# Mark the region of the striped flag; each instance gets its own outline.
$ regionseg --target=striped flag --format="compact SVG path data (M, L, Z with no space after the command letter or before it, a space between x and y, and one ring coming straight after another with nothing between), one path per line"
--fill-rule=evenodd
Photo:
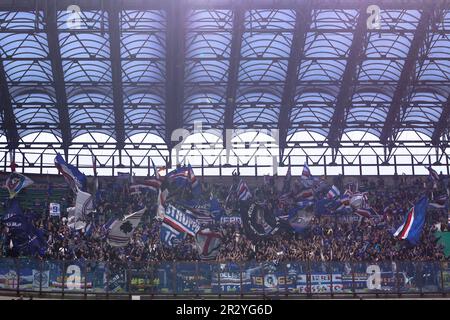
M304 168L303 166L302 174L301 178L304 179L311 179L312 177L309 167L306 162L305 164L304 162Z
M209 261L214 260L219 252L220 247L221 243L221 235L218 233L211 230L207 228L199 231L195 236L197 248L201 259Z
M329 190L327 194L327 198L331 200L331 199L335 199L339 198L340 194L340 192L338 188L334 185L333 185L330 190Z
M121 220L117 220L113 222L114 223L110 226L110 230L107 237L107 241L111 246L116 247L122 247L127 245L134 231L138 225L142 217L146 210L145 206L144 208L125 217Z
M424 195L409 211L405 217L404 223L398 228L394 234L394 238L395 237L402 240L407 240L414 245L418 243L425 220L427 210L428 202L428 198Z
M253 196L252 195L246 182L241 179L238 185L237 191L238 199L242 201L244 201L249 199Z
M86 176L78 170L78 168L72 165L67 163L58 152L54 160L55 165L60 173L61 173L73 191L76 192L77 188L84 191L86 188Z

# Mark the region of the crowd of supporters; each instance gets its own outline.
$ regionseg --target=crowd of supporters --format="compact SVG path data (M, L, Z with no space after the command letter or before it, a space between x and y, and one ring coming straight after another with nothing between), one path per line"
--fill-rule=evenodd
M447 211L443 209L429 209L420 244L414 246L394 238L393 233L402 222L406 213L424 191L425 178L409 179L403 176L396 176L387 183L381 178L374 180L363 179L358 181L358 185L368 193L369 204L382 216L376 221L356 217L356 219L342 219L337 215L317 216L312 220L308 229L302 234L288 231L256 240L251 239L239 223L230 223L209 227L219 229L222 234L222 243L216 261L391 261L433 261L444 260L443 248L437 243L434 232L439 229L443 231L447 230ZM133 195L123 185L111 182L102 184L96 196L95 210L87 220L94 221L88 235L85 230L76 231L70 228L65 217L50 217L45 209L39 212L28 209L26 214L33 216L34 224L44 232L48 247L43 259L75 260L82 259L89 260L133 262L174 261L194 261L199 259L194 239L189 237L173 247L162 244L159 234L161 222L156 219L156 194L149 192ZM127 246L120 248L110 246L106 240L107 230L103 227L106 221L132 213L145 206L149 208ZM258 187L251 188L255 197L270 203L275 209L280 193L273 187L262 184ZM230 186L202 183L202 192L206 198L213 192L224 206ZM11 256L7 229L2 227L0 234L2 256ZM448 180L442 176L438 188L434 193L444 192L448 186ZM332 181L342 189L343 185L341 176ZM68 203L73 202L72 196L68 190L66 199ZM280 209L276 214L281 215L286 214ZM237 211L229 210L228 214L236 214Z

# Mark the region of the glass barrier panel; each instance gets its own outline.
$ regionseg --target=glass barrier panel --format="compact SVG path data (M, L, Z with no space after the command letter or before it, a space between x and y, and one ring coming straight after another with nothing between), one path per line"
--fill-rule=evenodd
M43 273L42 290L44 292L62 292L63 288L64 264L62 261L56 261L58 260L52 261L52 260L43 262L42 275ZM48 279L48 281L44 280Z
M327 263L323 262L311 262L310 265L311 274L310 279L311 293L313 294L332 293L332 280L331 269Z
M219 264L214 262L199 262L198 267L198 290L199 294L220 294L220 288L218 284L218 276Z
M332 280L333 284L333 294L349 294L353 293L353 282L352 267L350 263L340 262L330 262L330 272L332 272L333 276Z
M220 289L223 294L241 294L241 269L239 264L232 262L228 262L219 264L220 282ZM243 271L242 280L244 285L249 284L249 279L245 279L245 275ZM216 281L217 287L219 284ZM214 278L217 279L217 277Z
M130 266L130 271L129 275L130 277L130 292L143 294L144 293L148 294L150 293L154 293L156 289L155 286L155 269L153 265L148 263L131 263Z
M416 271L416 277L422 289L422 293L438 293L443 291L441 279L441 275L440 264L439 262L420 262Z
M286 287L285 288L286 273L285 264L278 262L263 262L262 265L264 289L265 294L274 294L285 293Z
M18 278L16 266L14 259L10 258L4 258L0 259L0 287L1 289L12 290L17 290Z
M309 273L308 262L290 262L286 264L287 274L287 278L288 294L307 294L310 290Z
M242 281L243 279L242 292L244 294L258 294L262 295L265 291L264 276L264 272L262 264L255 262L248 262L242 264Z
M169 262L160 262L155 265L155 277L156 275L155 281L156 289L157 293L162 294L174 294L174 289L175 279L173 271L173 263Z
M109 262L108 266L109 276L109 280L107 284L108 288L108 293L112 294L117 293L121 293L121 294L129 292L127 283L128 279L127 271L128 267L127 263L119 262Z
M176 294L190 294L197 293L197 277L196 264L195 262L191 263L185 263L179 262L181 263L176 263Z
M45 275L41 274L40 269L40 260L34 259L22 258L17 260L18 265L19 277L19 285L20 291L40 291L40 280L45 281Z
M86 289L87 293L106 293L106 262L88 261L86 263L86 275L85 275L88 285Z
M420 276L418 276L417 271L421 272L420 271L422 268L421 262L407 262L401 261L403 262L397 262L397 270L399 274L399 281L400 285L399 287L400 293L420 293L423 288L423 282ZM404 276L404 280L402 279Z
M64 287L66 293L84 293L85 289L92 288L92 282L87 282L85 271L85 265L84 261L78 261L66 261L65 268L66 268L65 272Z
M444 261L441 263L442 269L442 276L441 281L443 288L444 292L450 292L450 262L446 261Z

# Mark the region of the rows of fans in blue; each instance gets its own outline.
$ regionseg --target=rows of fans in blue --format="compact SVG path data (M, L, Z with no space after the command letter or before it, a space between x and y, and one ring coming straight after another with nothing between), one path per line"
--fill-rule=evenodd
M232 186L203 183L195 177L191 166L180 166L163 177L157 175L150 180L160 182L137 192L131 192L133 182L130 176L100 181L94 189L94 211L85 216L86 227L81 229L72 228L65 217L53 218L48 215L47 208L38 213L22 207L14 195L22 191L21 186L26 186L26 177L20 174L8 189L13 196L6 203L0 231L3 256L35 256L43 259L121 261L194 261L202 258L194 237L184 235L173 241L165 241L161 235L162 221L158 218L158 199L163 189L169 193L163 207L171 205L202 221L202 227L220 234L220 246L212 249L209 257L217 261L327 261L442 260L447 259L434 234L436 230L448 230L448 178L438 174L430 168L429 177L415 178L396 175L388 185L381 177L376 180L359 179L345 185L342 176L336 177L332 184L323 178L313 177L306 164L300 177L291 176L289 168L286 177L264 177L257 186L249 187L241 177L234 175ZM144 207L148 208L138 227L134 230L126 246L113 247L106 241L111 223ZM86 189L86 177L73 166L66 164L72 171L67 180L70 185ZM68 190L67 202L73 201L74 193ZM277 189L277 181L282 181L282 187Z

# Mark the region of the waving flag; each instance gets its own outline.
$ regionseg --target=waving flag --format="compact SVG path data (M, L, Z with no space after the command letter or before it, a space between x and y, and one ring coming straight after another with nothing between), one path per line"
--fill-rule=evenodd
M93 205L93 200L92 195L86 192L80 191L82 190L77 190L76 202L75 207L75 215L76 219L81 219L94 210Z
M58 171L62 174L66 181L75 193L77 188L84 191L86 188L86 176L82 173L76 167L72 165L67 163L58 152L54 161Z
M163 222L160 229L160 241L165 244L169 246L173 246L180 242L181 241L186 238L186 233L180 231L172 227L172 226L165 222Z
M308 163L304 163L304 168L303 166L302 174L301 178L304 179L310 179L312 178L312 174L311 173L308 165L306 164Z
M372 219L380 215L371 207L369 208L360 208L355 210L354 213L359 216L369 219Z
M427 209L428 204L428 200L427 196L423 196L409 211L405 217L405 221L397 230L393 235L399 239L405 240L404 239L408 240L411 244L415 245L418 243L424 225Z
M165 203L169 192L166 188L163 192L160 188L159 190L157 202L157 212L156 217L158 220L162 220L164 219L165 211Z
M448 196L444 194L444 195L439 196L437 197L429 203L429 206L438 209L442 209L446 208L446 205L448 200Z
M291 170L291 166L289 166L284 180L283 186L282 193L286 193L290 192L291 188L291 177L292 179Z
M191 190L193 195L198 196L201 194L201 190L202 191L200 182L199 182L194 173L193 169L189 163L188 167L189 171L189 177L191 186Z
M169 205L166 209L163 222L179 232L187 234L193 236L200 230L200 226L196 219L188 213L178 209L171 205Z
M47 244L41 230L37 229L23 213L17 199L11 199L7 205L6 213L2 218L3 223L8 227L12 241L13 247L12 249L19 254L26 255L44 255L47 245Z
M14 198L21 190L28 186L33 184L34 182L29 178L21 174L14 172L10 174L10 175L6 181L5 185L8 190L10 195L10 199Z
M340 194L340 192L338 188L334 185L333 185L330 190L329 190L327 194L327 198L331 200L331 199L335 199L339 198Z
M273 215L273 212L266 207L262 205L255 202L249 205L243 201L240 206L240 213L245 233L246 233L248 237L255 239L266 236L275 234L280 231L281 225L279 219Z
M305 206L297 206L291 209L288 213L288 221L293 230L298 233L302 233L309 227L310 223L314 216L314 206L310 205Z
M221 243L221 235L218 233L211 230L207 228L199 231L196 235L195 240L196 238L196 243L199 254L202 260L214 260L219 252L220 247Z
M116 247L122 247L127 245L134 231L138 225L142 217L146 210L146 206L144 208L125 217L121 220L114 221L110 227L110 231L107 237L107 241L111 246Z
M252 195L248 186L245 181L244 181L241 179L238 185L237 190L237 194L238 198L240 201L244 201L249 199L253 196Z

